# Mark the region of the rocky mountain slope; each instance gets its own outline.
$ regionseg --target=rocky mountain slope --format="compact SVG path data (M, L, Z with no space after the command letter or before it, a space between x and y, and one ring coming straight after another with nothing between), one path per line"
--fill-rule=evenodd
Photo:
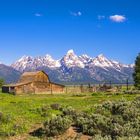
M3 64L0 64L0 78L4 79L5 81L5 83L15 83L19 78L21 74L20 72L11 67L7 66Z
M94 58L91 57L85 54L80 56L76 55L73 50L69 50L62 58L58 60L54 60L50 55L47 55L43 57L36 57L34 58L30 56L24 56L11 65L11 67L18 71L22 72L27 71L43 70L48 73L52 81L55 81L63 83L86 83L93 82L100 83L112 81L114 83L124 83L128 78L131 83L133 81L132 77L133 69L134 65L128 65L112 60L107 59L103 54L100 55Z

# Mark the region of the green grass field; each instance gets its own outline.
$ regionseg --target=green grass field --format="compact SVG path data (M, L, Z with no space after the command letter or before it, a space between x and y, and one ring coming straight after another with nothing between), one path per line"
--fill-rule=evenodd
M89 112L91 110L88 108L94 108L94 105L103 103L105 101L111 101L124 99L127 100L132 100L136 97L140 95L134 94L136 95L123 94L119 94L99 93L95 93L91 94L91 93L76 94L72 94L46 95L27 95L15 96L13 95L0 93L0 138L2 138L14 135L19 135L28 134L34 127L38 126L44 122L47 119L60 113L60 112L55 110L49 109L48 110L46 115L41 115L40 113L40 109L48 106L52 104L60 104L64 106L71 106L78 111L85 111Z

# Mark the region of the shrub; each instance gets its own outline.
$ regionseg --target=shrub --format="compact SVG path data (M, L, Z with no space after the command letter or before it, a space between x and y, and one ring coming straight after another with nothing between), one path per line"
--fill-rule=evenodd
M128 91L124 91L125 94L140 94L140 90L130 90Z
M0 113L0 123L2 121L3 117L3 113L1 111Z
M77 114L75 109L73 109L70 105L69 107L65 107L61 108L61 110L64 116L68 115L72 116L76 116L76 114Z
M139 106L140 108L140 102L139 98L137 99L136 99L132 102L124 101L110 102L106 102L101 105L96 106L95 111L91 111L95 114L89 114L85 115L77 116L77 119L75 123L79 128L82 133L87 134L93 136L99 135L104 136L109 136L113 139L116 139L117 137L130 136L140 136L140 120L139 115L140 117L140 111Z
M140 140L140 137L136 136L124 137L126 136L122 137L117 137L117 140Z
M59 135L63 133L72 125L73 125L77 128L78 132L92 136L93 136L93 139L108 140L117 140L119 139L128 137L129 139L133 138L136 140L139 136L140 138L140 98L137 98L133 101L124 101L124 100L113 102L109 101L104 103L101 105L96 105L93 110L91 107L90 112L91 113L82 112L78 112L74 109L71 107L60 107L56 104L52 106L52 108L57 109L62 112L57 116L49 120L44 123L44 127L41 130L45 136L50 136L48 137Z
M0 124L6 124L12 121L12 119L13 119L11 114L6 114L6 115L1 112L0 113Z
M44 129L46 136L50 136L48 137L53 136L59 135L63 133L70 127L72 122L71 118L67 116L65 117L58 116L58 117L52 119L45 122L44 125Z
M24 125L22 124L17 123L12 114L5 114L1 112L0 115L0 137L13 136L17 134L24 132L22 131L26 129Z
M50 107L55 110L59 110L61 106L59 105L61 104L51 104Z
M111 140L113 139L109 136L106 136L104 137L100 135L96 135L90 140Z

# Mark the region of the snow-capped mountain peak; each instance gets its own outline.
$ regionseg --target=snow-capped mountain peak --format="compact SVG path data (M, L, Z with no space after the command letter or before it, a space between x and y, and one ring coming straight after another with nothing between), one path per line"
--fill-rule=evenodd
M90 63L93 59L94 58L92 58L86 54L82 54L84 55L79 56L80 61L81 61L86 65Z
M71 50L68 50L67 54L69 55L74 54L74 50L73 49L69 49Z
M133 68L135 67L135 64L129 64L130 67Z
M43 57L51 60L54 60L51 55L47 54Z
M133 79L132 74L134 71L134 64L128 65L123 64L117 61L111 60L107 58L102 54L97 56L98 57L93 58L85 54L78 56L75 54L73 50L69 50L61 59L57 60L53 59L51 55L48 54L44 56L33 57L31 56L24 56L22 57L9 67L8 67L4 65L0 65L1 69L0 68L3 77L5 78L5 75L7 75L7 69L14 75L12 79L15 81L15 74L17 75L17 79L19 78L20 74L26 71L31 71L42 70L49 74L50 79L55 82L55 81L72 84L73 83L77 84L82 82L86 84L91 82L94 83L102 83L112 81L112 83L125 83L127 78L128 80L129 78L129 83L133 83ZM9 79L11 79L11 73L10 74L8 78Z
M88 60L89 59L93 59L91 57L86 54L84 54L78 57Z
M51 55L48 54L44 56L46 57L43 58L44 62L43 60L44 67L45 66L52 68L56 68L60 67L60 63L59 60L54 60Z
M48 54L43 57L42 58L46 61L52 62L55 61L52 57L52 56Z
M11 66L17 70L21 71L22 72L29 69L33 69L32 70L37 68L40 67L45 67L43 66L47 67L54 68L60 67L60 65L59 61L54 60L50 55L47 55L44 57L39 56L34 58L30 56L24 56L22 57L13 64Z
M93 58L85 54L78 56L75 54L73 50L69 50L61 59L57 60L53 59L51 55L48 54L44 56L33 57L31 56L24 56L18 60L13 64L12 65L13 68L21 72L28 71L38 70L42 70L42 69L47 72L49 71L50 76L51 78L55 78L58 80L67 82L72 80L77 81L96 81L100 82L107 81L111 81L109 80L120 82L125 81L129 78L132 82L132 76L134 65L129 65L121 64L121 63L107 58L102 54L98 55L97 57ZM58 74L58 76L54 77L54 74Z
M77 56L72 49L68 51L64 57L68 59L73 59L77 58Z
M105 58L104 54L100 54L96 57L101 58Z
M94 59L96 59L100 61L108 61L108 60L103 54L101 54L99 55Z
M108 59L102 54L99 55L95 58L94 58L92 63L94 63L94 65L101 67L112 67L112 62Z
M32 61L33 59L33 57L31 56L27 56L25 55L21 57L18 61L19 62Z
M22 71L24 71L27 67L31 67L29 66L33 64L33 59L34 61L33 57L24 55L23 57L22 57L13 64L11 66L17 70Z
M84 65L82 61L80 61L80 60L77 55L76 55L72 49L70 50L66 53L66 54L60 61L62 68L64 66L65 67L69 67L67 68L74 67L79 67L84 68Z
M12 65L13 68L17 70L22 72L25 71L30 70L34 70L38 68L45 67L47 67L51 69L62 69L62 71L67 71L68 69L78 67L84 69L91 71L90 72L97 67L104 70L109 71L111 69L118 72L122 72L123 69L132 68L135 66L133 65L125 65L113 60L110 60L107 58L102 54L101 54L94 58L91 57L86 54L85 54L78 56L76 55L72 49L68 51L61 59L57 60L53 59L51 55L47 54L43 57L44 56L39 56L34 58L31 56L24 56L22 57L13 64Z

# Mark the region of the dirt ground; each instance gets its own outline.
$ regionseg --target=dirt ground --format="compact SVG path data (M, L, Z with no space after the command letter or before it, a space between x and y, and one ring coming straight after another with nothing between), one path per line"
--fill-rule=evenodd
M89 140L91 137L87 135L84 135L80 133L78 133L75 127L70 127L64 134L53 139L56 140Z
M70 127L65 133L59 136L53 138L53 140L87 140L91 139L91 137L87 135L84 135L80 133L78 133L75 127ZM11 137L8 139L5 140L35 140L33 139L37 140L41 140L42 139L32 138L34 137L30 138L30 136L26 134L22 134L24 135L13 137ZM48 138L44 139L42 140L48 140L46 139Z

